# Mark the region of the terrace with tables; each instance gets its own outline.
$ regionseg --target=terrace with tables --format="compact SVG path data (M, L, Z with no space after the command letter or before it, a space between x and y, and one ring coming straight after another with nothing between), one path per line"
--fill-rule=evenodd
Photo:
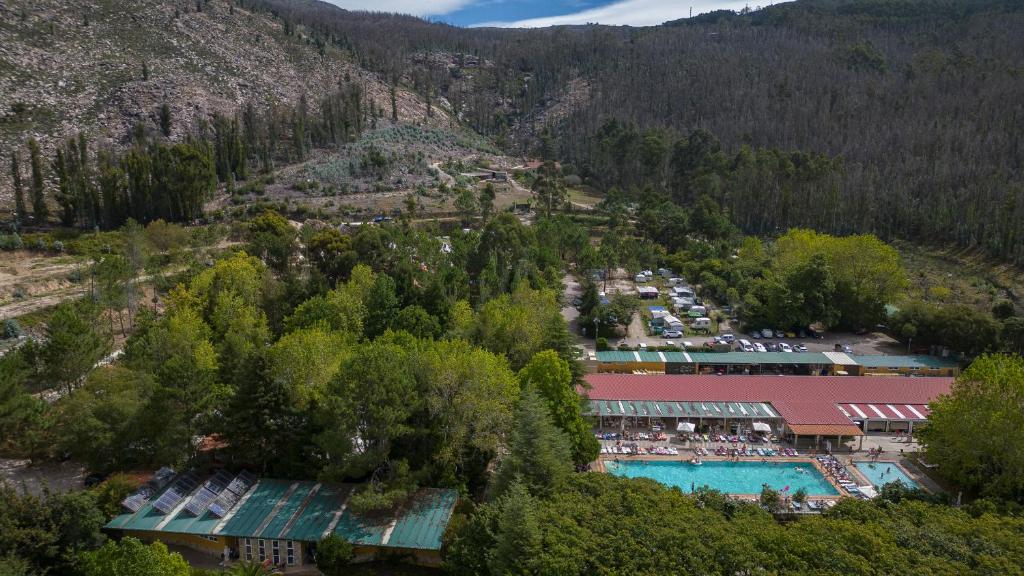
M667 432L685 431L706 434L740 435L760 427L798 444L801 437L814 439L813 446L820 447L822 439L837 446L852 437L862 438L868 432L911 431L927 419L929 401L949 390L953 378L919 378L893 379L889 377L723 376L591 374L586 377L587 387L580 392L588 397L587 411L598 430L622 434L643 430Z

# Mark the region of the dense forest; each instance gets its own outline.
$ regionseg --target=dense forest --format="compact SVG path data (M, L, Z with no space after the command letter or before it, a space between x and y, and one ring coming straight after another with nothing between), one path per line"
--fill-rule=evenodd
M783 4L740 15L718 12L653 28L564 27L536 30L466 30L407 17L342 11L323 3L247 0L245 4L269 10L353 51L363 65L402 80L424 95L445 95L467 123L514 149L558 157L597 189L679 188L679 166L673 164L673 151L697 131L709 134L714 166L704 171L698 188L728 207L746 232L770 234L797 225L832 233L873 232L885 238L899 237L980 248L993 256L1018 263L1024 259L1020 222L1024 214L1021 131L1024 96L1024 3L1008 0L957 2L950 0L808 0ZM466 53L481 58L480 66L459 66ZM437 52L452 54L452 59L424 57ZM693 197L684 193L676 201L688 203Z

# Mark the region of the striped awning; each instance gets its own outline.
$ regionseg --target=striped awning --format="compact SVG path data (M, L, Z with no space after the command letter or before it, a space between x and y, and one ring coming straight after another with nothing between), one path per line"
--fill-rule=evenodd
M927 405L917 404L857 403L842 403L837 406L845 415L854 420L888 420L915 421L926 420L930 412Z

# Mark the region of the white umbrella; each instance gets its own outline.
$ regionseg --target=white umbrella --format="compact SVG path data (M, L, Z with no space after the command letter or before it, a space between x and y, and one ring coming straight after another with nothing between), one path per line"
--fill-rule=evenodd
M761 422L753 422L752 425L753 430L759 432L767 433L771 433L771 429L769 425L765 423Z
M695 428L694 424L687 422L680 422L677 426L677 431L694 432Z

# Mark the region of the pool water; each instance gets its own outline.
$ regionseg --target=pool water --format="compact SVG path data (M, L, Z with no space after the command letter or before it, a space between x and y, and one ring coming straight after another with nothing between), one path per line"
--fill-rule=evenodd
M811 463L787 462L751 462L707 461L700 465L677 461L605 461L605 467L608 472L620 476L632 478L650 478L668 486L678 487L684 491L705 486L730 494L759 494L764 484L780 492L789 486L789 495L803 487L810 496L836 496L838 492Z
M888 463L884 462L876 463L865 461L854 462L854 465L860 473L866 477L878 490L885 484L897 481L904 483L909 488L914 489L919 488L918 483L909 477L900 466L893 463Z

